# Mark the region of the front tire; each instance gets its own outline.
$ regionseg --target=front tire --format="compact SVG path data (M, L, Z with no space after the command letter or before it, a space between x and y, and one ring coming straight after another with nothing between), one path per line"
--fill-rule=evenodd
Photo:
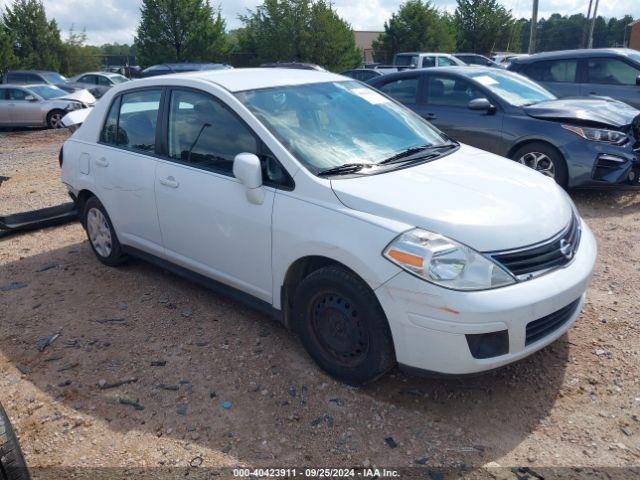
M315 271L301 281L294 298L294 312L295 326L308 353L321 368L335 378L350 385L359 386L373 381L380 377L395 365L395 357L391 333L385 316L375 295L367 285L353 273L337 266L330 266Z
M0 404L0 480L29 480L30 476L26 464L24 457L15 434L7 416L2 406Z
M65 112L61 110L53 110L47 114L47 123L48 127L52 129L56 129L63 128L64 124L62 123L62 119L65 115Z
M511 156L512 159L541 173L554 179L561 187L566 188L568 181L568 172L565 160L561 153L552 146L544 142L531 142L517 149Z
M84 206L83 217L83 223L92 249L99 261L108 266L118 266L126 261L127 257L123 252L112 223L104 207L96 197L90 197L86 202Z

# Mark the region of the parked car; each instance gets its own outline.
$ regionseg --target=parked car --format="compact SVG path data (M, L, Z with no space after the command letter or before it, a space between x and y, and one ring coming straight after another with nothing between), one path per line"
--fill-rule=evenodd
M0 480L28 480L31 478L19 443L9 419L2 405L0 405Z
M259 66L262 68L277 68L298 69L307 70L326 71L323 67L315 64L298 62L274 62L272 63L265 63Z
M115 85L129 81L127 77L117 73L99 72L87 72L76 76L69 79L68 84L89 90L94 97L99 98L109 89Z
M559 100L542 86L520 75L499 69L483 67L451 67L444 69L402 72L370 80L370 84L404 104L457 140L512 159L531 167L552 178L565 187L638 184L640 157L635 149L640 145L640 111L620 102L608 99L569 99Z
M355 69L342 72L339 74L348 77L355 79L355 80L366 81L372 78L384 75L382 71L374 69L360 68L362 69Z
M498 67L498 64L492 60L482 55L473 53L457 53L453 55L463 62L468 65L475 65L493 67Z
M399 53L394 56L393 66L403 68L420 68L437 67L454 66L456 65L463 66L466 64L451 54L441 53L432 53L408 52L406 53Z
M69 93L57 87L45 84L33 85L9 85L1 84L0 89L0 126L47 126L51 128L60 128L64 126L61 121L67 113L74 110L86 108L95 104L95 98L86 90L81 90Z
M565 192L552 181L515 162L454 142L414 113L364 84L335 74L307 70L239 69L143 80L111 88L64 145L61 155L62 179L77 202L91 247L101 263L118 266L130 255L143 257L266 310L297 332L312 358L332 376L356 386L377 379L397 362L408 367L453 374L484 371L521 359L559 338L577 320L595 261L596 241Z
M229 65L220 63L191 63L185 62L183 63L171 63L154 65L142 70L141 75L143 78L147 77L194 71L229 69L234 68Z
M511 63L509 70L523 74L540 83L559 97L596 95L611 97L640 109L640 52L632 49L613 48L609 49L591 49L548 52L515 59Z
M82 88L69 85L67 78L57 72L49 71L24 70L26 71L9 70L4 76L3 83L7 84L22 85L47 84L55 86L64 90L70 93L80 90Z
M519 58L524 58L528 56L528 54L502 53L504 54L498 54L493 56L492 59L500 68L508 68L513 60Z

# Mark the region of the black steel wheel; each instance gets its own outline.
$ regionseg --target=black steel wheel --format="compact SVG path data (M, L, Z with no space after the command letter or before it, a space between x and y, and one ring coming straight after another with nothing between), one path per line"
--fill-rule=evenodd
M391 334L386 317L373 291L358 277L352 272L339 266L328 266L313 272L301 281L296 291L293 307L295 326L307 351L319 366L336 379L352 385L363 385L375 380L392 368L395 363L395 356Z

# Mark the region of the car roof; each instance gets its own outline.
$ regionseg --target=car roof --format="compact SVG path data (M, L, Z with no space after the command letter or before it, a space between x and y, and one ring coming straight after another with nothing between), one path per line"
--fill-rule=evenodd
M403 76L411 76L412 74L424 72L432 72L437 75L447 73L458 74L464 76L468 76L468 74L477 74L482 72L491 73L495 73L496 69L491 67L477 66L470 66L466 65L462 66L455 65L457 66L432 67L404 70L384 75L384 79L386 80L394 78L399 78ZM499 69L498 72L508 72L505 70ZM508 73L513 74L513 72L509 72Z
M449 53L439 52L400 52L395 55L438 55L449 56L453 56L453 55Z
M7 84L0 84L0 87L5 88L26 88L39 87L60 88L56 86L44 83L30 84L13 84L9 83Z
M513 59L512 63L526 63L540 60L564 58L576 58L597 57L615 55L619 55L628 56L628 54L634 52L634 50L623 48L596 48L594 49L585 49L563 50L546 52L542 52Z
M42 70L10 70L6 72L7 74L14 73L32 73L39 74L50 73L59 74L59 72Z
M328 82L345 82L345 77L325 71L278 68L241 68L237 69L211 70L197 71L178 73L136 80L136 86L149 85L161 85L174 82L178 80L201 80L216 84L232 92L238 92L247 90Z

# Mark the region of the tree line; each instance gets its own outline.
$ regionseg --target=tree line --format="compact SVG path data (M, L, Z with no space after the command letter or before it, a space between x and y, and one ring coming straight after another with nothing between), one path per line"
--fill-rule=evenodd
M239 66L251 66L273 61L299 61L319 64L330 70L339 71L358 66L362 63L362 52L357 48L352 26L337 13L330 0L264 0L258 7L239 16L242 26L234 30L228 30L220 8L214 8L208 0L142 0L141 19L132 45L109 44L100 46L87 45L86 32L72 29L63 37L55 20L48 20L42 0L13 0L0 15L0 73L12 68L54 70L69 75L84 71L100 69L105 58L135 57L140 65L147 66L158 63L191 61L224 62ZM487 54L493 51L527 52L529 44L530 21L524 18L518 19L496 0L457 0L457 7L453 13L439 9L429 0L405 0L384 24L384 30L373 46L375 60L387 63L399 51L460 51ZM578 48L582 46L588 21L583 14L564 15L554 14L539 21L536 51ZM619 19L596 17L593 47L621 46L629 34L628 25L634 20L629 14Z

